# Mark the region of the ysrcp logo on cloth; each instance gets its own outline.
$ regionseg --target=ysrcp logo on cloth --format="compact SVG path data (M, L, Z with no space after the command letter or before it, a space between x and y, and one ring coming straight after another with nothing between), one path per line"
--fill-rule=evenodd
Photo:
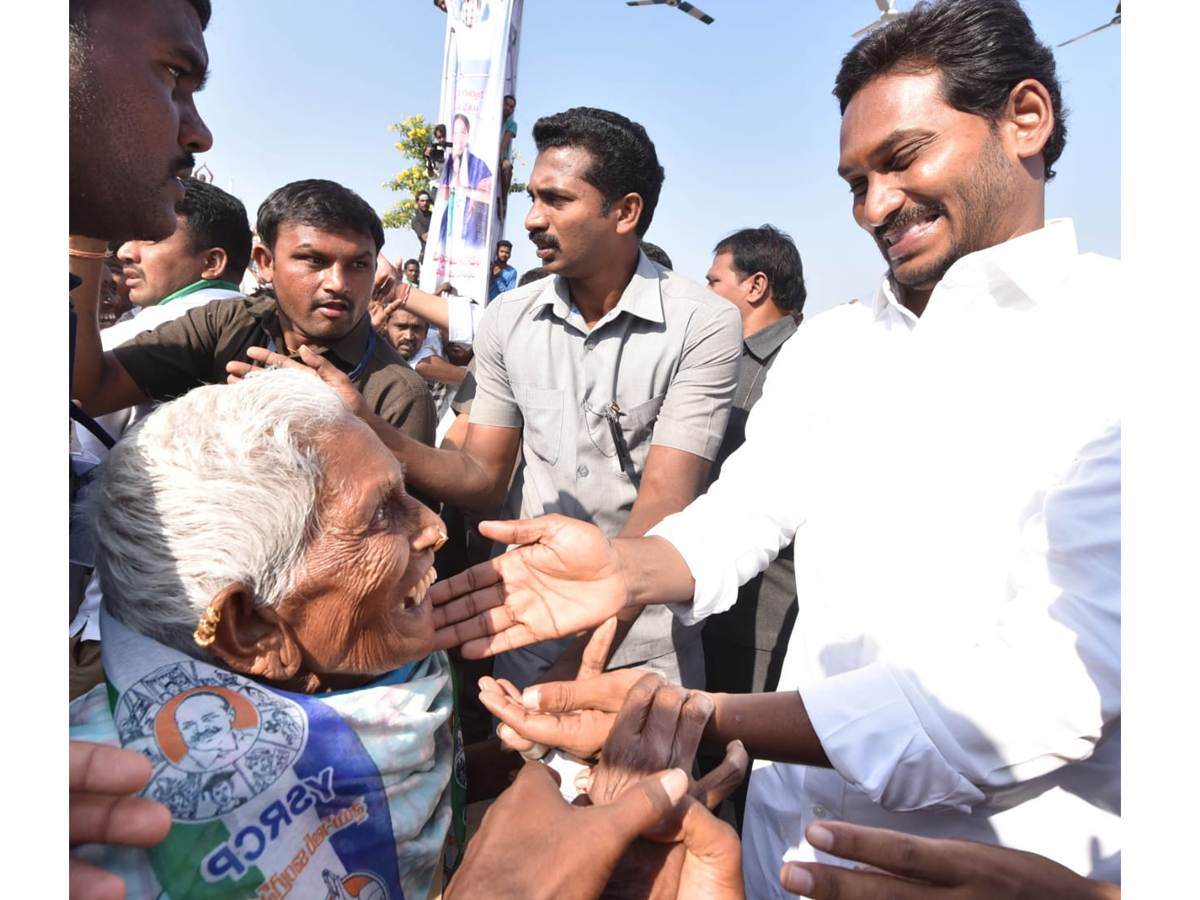
M307 719L295 703L239 677L195 660L160 667L124 692L116 706L115 721L124 747L146 754L153 766L153 777L142 795L166 804L176 820L201 822L228 814L272 786L300 755L307 741Z

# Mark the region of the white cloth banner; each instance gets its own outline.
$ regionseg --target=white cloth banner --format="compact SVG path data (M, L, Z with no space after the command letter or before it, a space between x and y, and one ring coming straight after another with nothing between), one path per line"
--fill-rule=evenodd
M447 137L452 143L436 193L420 288L430 291L443 282L450 281L459 294L487 303L492 247L503 236L503 223L499 218L496 200L500 186L499 166L503 95L515 92L515 69L523 0L449 0L448 19L439 120L447 125Z

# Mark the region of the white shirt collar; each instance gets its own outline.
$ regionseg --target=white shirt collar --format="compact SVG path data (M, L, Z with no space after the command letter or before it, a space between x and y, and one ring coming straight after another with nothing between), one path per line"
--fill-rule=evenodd
M964 256L953 264L935 288L926 310L926 315L945 295L976 288L999 306L1035 304L1051 294L1072 269L1079 254L1072 220L1067 218L1047 220L1044 227L991 247ZM872 310L876 319L885 318L905 323L911 330L919 319L897 299L891 277L885 273L872 301Z

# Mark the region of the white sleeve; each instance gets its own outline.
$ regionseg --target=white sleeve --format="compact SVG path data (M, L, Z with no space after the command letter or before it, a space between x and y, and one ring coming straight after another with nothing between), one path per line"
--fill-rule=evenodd
M908 659L883 659L864 668L800 685L799 691L822 745L838 772L890 811L902 811L941 805L967 811L990 793L1032 780L1094 753L1102 737L1120 723L1120 424L1115 422L1081 449L1071 469L1045 492L1043 502L1022 526L1009 579L1012 595L994 622L936 631L936 648L913 648Z
M448 307L448 322L449 326L447 338L450 343L473 344L476 330L484 311L483 307L470 298L458 296L446 296Z

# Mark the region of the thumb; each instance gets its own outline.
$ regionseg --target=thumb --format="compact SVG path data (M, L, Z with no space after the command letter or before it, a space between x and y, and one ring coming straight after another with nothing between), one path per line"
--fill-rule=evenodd
M534 519L480 522L479 530L482 535L500 543L520 545L534 543L544 536L552 532L554 523L549 515Z
M617 629L617 620L615 616L607 620L595 630L584 649L576 680L584 680L598 676L605 670L613 640Z
M688 785L688 776L682 769L673 768L647 777L629 787L613 802L604 806L595 807L594 819L604 816L609 820L603 825L605 833L619 839L621 852L635 837L650 829L668 815L685 796Z

